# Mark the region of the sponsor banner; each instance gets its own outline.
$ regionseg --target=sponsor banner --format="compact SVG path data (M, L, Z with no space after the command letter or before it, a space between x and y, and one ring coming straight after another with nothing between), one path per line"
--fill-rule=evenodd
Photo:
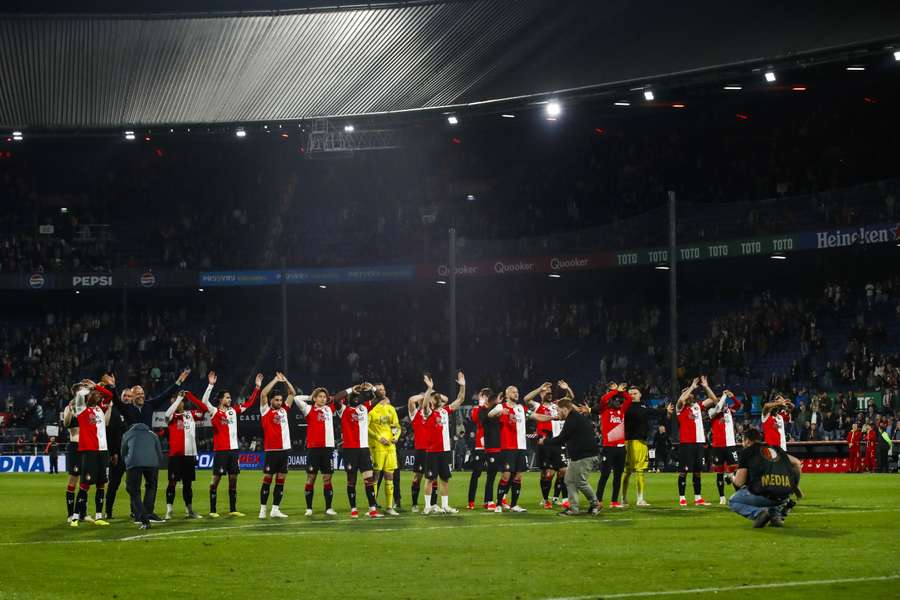
M203 286L238 286L271 285L279 284L281 280L281 271L216 271L214 272L200 272L198 278L198 283Z
M883 403L883 393L880 391L856 391L852 393L856 402L856 407L850 406L851 410L855 410L863 412L867 410L870 403L874 403L877 410L881 410ZM827 395L832 402L833 406L837 405L839 393L828 393Z
M504 258L491 260L465 261L457 264L455 271L458 277L510 275L522 274L563 272L577 270L586 270L607 268L612 265L613 254L609 252L591 254L542 256L534 257ZM438 265L420 265L416 270L417 276L423 278L445 278L450 276L450 268L445 264Z
M71 276L71 284L72 288L106 288L113 287L114 283L114 278L112 274L75 274Z
M802 249L825 249L892 242L900 238L900 224L893 223L839 228L814 232L807 232L800 235Z
M307 452L305 451L291 451L288 457L288 465L289 469L305 470L307 466ZM414 465L414 455L412 451L401 450L397 449L398 463L401 469L412 469ZM339 450L335 450L333 454L332 461L335 469L339 470L344 468L342 456ZM211 461L209 466L203 468L211 468Z
M263 466L263 460L264 454L261 452L239 452L239 465L242 470L261 470ZM204 470L212 470L214 453L209 452L198 454L198 461L197 468Z
M688 262L698 260L744 257L758 255L770 255L774 253L783 253L795 251L800 249L799 237L789 235L731 241L727 242L698 244L678 247L678 262ZM613 265L618 267L665 264L669 262L669 248L659 247L618 252L614 253Z
M92 273L38 273L0 274L0 289L106 289L114 287L149 289L160 287L200 287L278 285L282 279L282 271L253 270L241 271L186 271L135 269L102 274ZM894 242L900 239L900 224L895 223L802 232L794 234L679 246L678 258L681 262L785 253L803 250L815 250ZM633 266L650 266L664 264L669 260L667 247L650 248L565 255L550 255L531 257L512 257L459 262L456 268L456 276L467 277L551 273ZM310 284L405 281L413 278L446 279L450 273L447 264L367 266L329 269L291 269L284 272L285 281L290 284Z
M42 273L30 273L25 276L25 287L36 290L43 289L47 287L52 287L52 280L48 274Z
M345 268L293 269L284 271L284 281L289 284L313 284L398 281L413 279L415 267L408 265L398 265L396 266L368 266ZM282 271L234 271L232 272L204 272L199 274L199 284L205 286L277 285L281 283Z
M289 284L311 284L336 283L403 281L413 279L415 272L415 267L410 265L398 265L396 266L378 266L353 268L313 269L293 269L285 271L285 282Z
M147 271L139 275L138 282L141 287L147 288L151 288L155 287L158 283L158 279L156 274L151 271Z
M50 469L50 457L47 455L0 455L0 473L47 473ZM57 462L59 472L64 473L67 467L64 453L60 453Z

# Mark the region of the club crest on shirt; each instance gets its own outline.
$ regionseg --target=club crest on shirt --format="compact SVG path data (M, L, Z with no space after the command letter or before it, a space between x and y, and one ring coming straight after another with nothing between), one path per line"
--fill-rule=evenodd
M367 421L368 415L368 411L363 407L357 407L351 415L351 419L355 422L360 422Z

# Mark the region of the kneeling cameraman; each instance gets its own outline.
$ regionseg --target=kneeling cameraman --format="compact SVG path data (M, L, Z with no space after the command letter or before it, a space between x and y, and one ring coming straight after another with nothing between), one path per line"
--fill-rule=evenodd
M797 494L798 500L802 495L798 487L802 463L779 448L767 445L762 440L762 434L756 429L748 429L744 434L739 460L739 467L733 477L733 483L737 491L729 500L729 507L738 514L754 521L754 528L761 528L766 526L781 527L788 510L795 504L790 498L791 493Z

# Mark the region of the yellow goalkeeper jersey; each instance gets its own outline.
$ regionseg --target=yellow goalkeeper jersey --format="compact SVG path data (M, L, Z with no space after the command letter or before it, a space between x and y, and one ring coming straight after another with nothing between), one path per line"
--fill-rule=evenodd
M369 413L369 423L368 427L369 447L373 449L385 447L380 444L379 439L383 437L395 443L399 438L401 430L397 413L393 406L389 403L378 403Z

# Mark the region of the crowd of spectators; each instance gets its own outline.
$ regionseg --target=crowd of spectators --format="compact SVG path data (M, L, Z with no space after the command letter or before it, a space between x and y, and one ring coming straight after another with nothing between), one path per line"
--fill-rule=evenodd
M4 417L0 426L0 440L11 430L32 432L24 435L31 441L46 442L45 425L58 423L61 412L71 398L71 385L84 377L95 379L105 372L117 373L120 381L143 385L149 394L166 387L185 366L203 374L216 365L221 351L215 314L189 313L187 309L140 312L131 318L127 338L121 326L121 315L110 310L78 314L72 311L48 312L39 320L31 322L0 321L0 390L5 390Z
M760 398L739 416L741 427L758 423L760 405L777 393L789 394L797 407L787 435L797 441L843 439L850 424L882 424L892 437L895 432L900 359L890 338L897 331L900 279L890 278L869 283L829 283L821 296L787 296L765 290L749 298L743 310L735 298L724 315L703 321L706 333L683 346L680 374L707 373L718 386L729 385L746 398L751 394ZM513 382L526 391L531 382L562 377L573 383L579 397L594 401L609 380L626 380L641 387L649 400L667 397L668 375L664 317L658 305L639 302L640 289L632 295L600 286L536 287L524 280L501 287L485 285L465 291L459 323L460 365L479 386L498 388ZM80 314L64 310L50 312L33 321L4 321L0 326L0 387L16 391L17 397L7 399L5 428L17 430L15 442L43 442L43 425L56 422L73 381L109 370L152 391L166 384L185 365L201 374L223 364L223 356L242 350L254 356L254 370L281 364L280 346L268 327L251 326L257 333L225 340L221 332L235 327L221 306L233 301L209 299L200 310L173 308L141 309L128 321L127 338L118 312L112 309ZM450 379L447 361L446 298L439 287L410 286L391 294L323 292L292 300L288 371L303 390L320 384L335 389L363 380L384 382L403 417L406 396L417 392L422 371L435 372L440 389ZM785 370L768 376L758 373L773 355L784 356ZM585 373L571 357L580 348L591 348ZM241 448L254 449L259 443L252 433L241 436ZM457 423L456 440L470 440L462 419ZM406 423L399 447L411 444ZM693 311L705 315L708 307L699 304ZM210 442L201 434L201 449ZM302 444L302 429L295 443Z

